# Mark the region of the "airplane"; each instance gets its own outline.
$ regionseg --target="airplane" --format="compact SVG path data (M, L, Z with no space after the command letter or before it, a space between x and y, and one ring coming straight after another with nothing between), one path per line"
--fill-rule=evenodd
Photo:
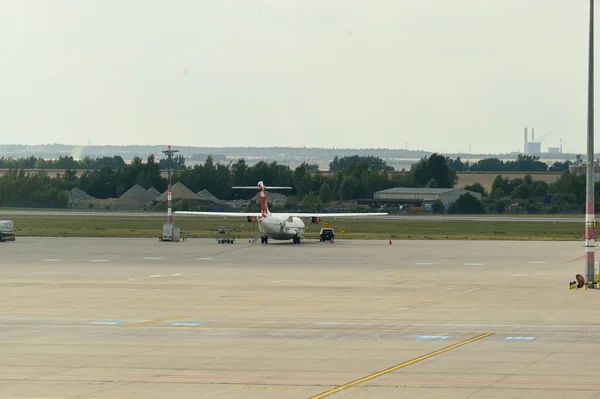
M329 217L342 218L366 216L385 216L389 213L271 213L268 209L266 191L268 189L290 189L293 187L275 186L265 186L262 180L257 185L260 191L261 205L261 213L245 212L209 212L187 211L175 211L174 214L201 216L242 217L246 217L248 221L253 223L258 222L259 231L261 232L261 243L267 244L269 239L276 240L292 240L294 244L299 244L304 237L306 226L301 218L311 218L311 224L319 224L322 217ZM239 186L231 188L236 189L256 189L256 186Z

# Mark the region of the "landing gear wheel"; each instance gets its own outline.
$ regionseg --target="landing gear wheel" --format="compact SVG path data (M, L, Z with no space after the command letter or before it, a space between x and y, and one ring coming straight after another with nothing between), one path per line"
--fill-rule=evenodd
M293 239L293 243L296 244L300 244L300 238L298 237L294 237Z
M268 243L268 238L267 236L263 236L262 238L261 236L261 243L265 244Z

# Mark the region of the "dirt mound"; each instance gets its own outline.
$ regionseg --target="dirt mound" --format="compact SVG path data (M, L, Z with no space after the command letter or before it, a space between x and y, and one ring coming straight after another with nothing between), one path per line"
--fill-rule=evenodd
M138 201L119 198L110 198L108 199L97 199L91 200L87 202L92 209L115 210L140 210L144 208L144 204Z
M67 206L70 208L83 208L87 206L88 201L96 199L95 197L88 195L85 191L75 188L71 190L64 190L68 198L68 202Z
M128 200L135 201L140 203L144 203L149 202L155 199L157 197L153 197L151 193L150 193L145 189L141 186L136 184L123 194L119 199L124 200Z
M156 188L152 187L147 190L147 192L152 196L152 200L156 200L161 194Z
M203 200L210 201L216 203L221 203L221 200L220 200L206 189L204 189L197 193L198 197Z
M200 200L200 198L188 188L178 181L171 189L172 193L172 200L181 199L196 200ZM167 191L165 192L155 199L160 202L167 201L168 198Z

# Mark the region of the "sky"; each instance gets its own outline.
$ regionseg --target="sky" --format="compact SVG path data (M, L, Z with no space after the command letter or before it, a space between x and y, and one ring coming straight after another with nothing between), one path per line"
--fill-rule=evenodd
M0 144L28 144L115 145L268 146L366 148L404 148L447 152L499 153L523 150L523 128L535 128L536 139L542 138L542 151L563 141L563 152L586 152L589 0L312 0L21 0L0 2Z

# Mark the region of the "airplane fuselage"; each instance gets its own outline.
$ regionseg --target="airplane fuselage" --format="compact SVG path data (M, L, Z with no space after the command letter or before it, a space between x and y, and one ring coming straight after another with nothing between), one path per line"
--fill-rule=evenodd
M258 223L259 231L271 239L278 240L288 240L304 236L305 224L299 217L284 215L271 215L265 218L259 218Z

